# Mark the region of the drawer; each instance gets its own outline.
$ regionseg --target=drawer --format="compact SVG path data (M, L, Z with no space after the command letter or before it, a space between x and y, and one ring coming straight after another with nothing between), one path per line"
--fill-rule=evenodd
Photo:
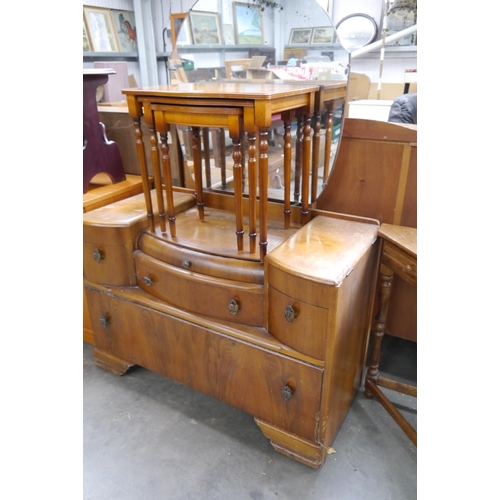
M289 296L269 286L268 291L268 325L270 333L282 343L304 354L320 360L325 360L325 345L328 323L328 309L315 306Z
M150 234L146 233L142 233L138 243L138 249L144 253L161 261L179 268L183 268L192 272L224 279L260 284L264 284L264 270L262 265L258 262L212 255L195 251L161 240Z
M94 332L95 345L99 350L133 364L139 365L222 401L265 421L316 443L318 436L318 425L317 416L320 409L320 398L323 381L323 369L256 346L160 312L151 308L87 287L87 295Z
M131 249L125 246L119 245L111 245L86 242L83 246L83 272L84 278L94 283L121 286L131 286L136 284L135 271L133 267L132 254Z
M263 326L264 320L264 286L260 285L217 278L196 273L167 264L149 256L140 251L135 251L134 256L136 266L138 286L154 296L176 307L198 314L218 319L254 326Z
M417 284L417 259L405 252L395 245L385 240L384 243L382 258L382 263L394 270L397 274L411 285L416 286Z

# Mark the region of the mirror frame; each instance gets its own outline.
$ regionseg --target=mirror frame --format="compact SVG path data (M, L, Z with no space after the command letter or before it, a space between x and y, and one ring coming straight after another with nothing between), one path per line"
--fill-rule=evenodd
M354 13L345 17L339 21L335 27L336 34L341 45L349 52L360 48L370 44L375 40L378 34L378 28L376 23L374 19L367 14L359 13ZM353 18L361 18L369 20L373 29L370 38L366 42L361 45L352 47L346 47L342 41L342 39L339 33L339 28L341 24Z

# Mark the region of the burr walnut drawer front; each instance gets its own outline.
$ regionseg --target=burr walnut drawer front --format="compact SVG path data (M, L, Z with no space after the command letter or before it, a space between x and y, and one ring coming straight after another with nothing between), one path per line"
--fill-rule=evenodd
M137 281L140 287L154 296L176 307L198 314L224 320L255 326L263 326L264 308L264 286L260 285L217 278L196 273L167 264L149 256L137 250L134 254L137 274Z
M417 286L417 259L407 253L395 245L388 241L384 241L382 259L382 263L386 265L392 269L406 281L413 286Z
M328 321L328 310L296 299L281 292L270 286L268 290L268 312L269 330L272 335L284 344L304 354L320 360L324 360L325 343Z
M95 283L120 286L135 285L135 272L133 268L131 256L131 250L125 246L88 242L84 242L83 249L83 270L84 278Z
M143 253L161 261L179 268L192 272L224 279L259 284L264 284L264 276L263 268L260 262L225 257L217 255L213 255L192 250L168 242L160 239L148 233L143 232L141 235L138 243L138 247Z
M323 369L288 357L210 329L199 326L134 302L87 288L89 302L97 349L165 376L249 413L254 416L313 442L317 440Z

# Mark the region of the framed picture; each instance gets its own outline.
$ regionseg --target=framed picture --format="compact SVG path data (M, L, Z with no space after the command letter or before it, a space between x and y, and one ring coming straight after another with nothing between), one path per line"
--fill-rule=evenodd
M334 30L333 25L329 27L321 27L313 28L312 36L310 42L312 44L329 44L333 43L334 37Z
M221 30L220 19L218 13L191 11L189 17L191 27L191 31L194 44L223 44Z
M235 38L233 26L230 24L224 24L223 27L224 43L227 45L234 45L235 43Z
M312 32L312 28L296 28L291 30L290 35L289 44L309 44L310 42Z
M235 2L233 5L236 40L236 44L260 44L260 45L264 44L264 40L263 21L260 6L256 5L250 5L246 3L241 3Z
M120 50L122 52L137 52L137 37L134 12L130 11L111 10L115 30L117 34Z
M95 52L119 52L119 43L114 28L110 9L83 6L84 16L88 29L88 33L92 47Z
M85 24L85 20L83 18L83 51L91 51L91 47L89 38L87 33L87 29Z
M192 44L190 28L189 27L189 22L188 13L176 13L170 15L171 32L172 40L172 46L173 48L176 44L181 45L188 45Z

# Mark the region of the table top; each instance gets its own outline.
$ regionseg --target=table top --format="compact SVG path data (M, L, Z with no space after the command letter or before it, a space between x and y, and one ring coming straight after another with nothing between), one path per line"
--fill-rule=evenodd
M347 87L347 81L331 80L307 80L285 79L274 80L253 78L253 79L246 78L244 79L237 79L236 82L243 83L249 83L271 85L287 85L310 86L315 86L319 89L341 89ZM234 83L235 79L223 79L218 82L230 83Z
M417 258L417 228L387 224L385 223L380 226L378 233L379 236L392 243L414 257Z
M313 93L320 89L318 85L310 83L298 84L281 84L246 82L239 82L237 79L232 81L221 81L186 83L181 83L173 85L162 85L156 86L131 88L121 90L126 95L132 95L144 97L193 97L193 93L198 98L215 99L247 99L270 100L283 97L289 97L306 93Z

